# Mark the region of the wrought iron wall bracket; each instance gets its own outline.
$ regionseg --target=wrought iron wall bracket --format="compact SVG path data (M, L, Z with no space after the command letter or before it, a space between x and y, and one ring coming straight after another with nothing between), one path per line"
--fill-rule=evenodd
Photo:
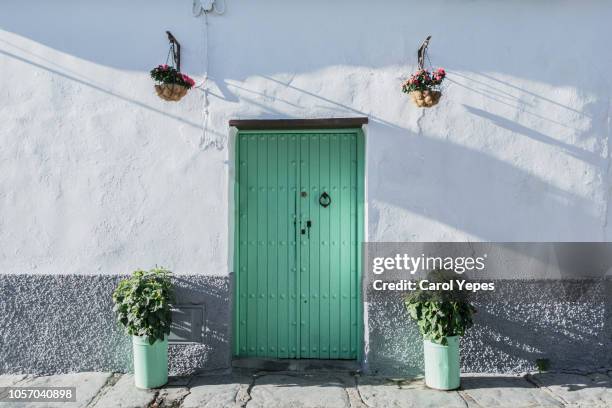
M418 68L420 69L424 69L427 49L431 36L427 36L427 37L424 41L420 47L417 52L418 62Z
M170 43L172 57L174 61L176 69L180 72L181 54L181 48L180 44L173 35L170 31L166 31L167 36Z

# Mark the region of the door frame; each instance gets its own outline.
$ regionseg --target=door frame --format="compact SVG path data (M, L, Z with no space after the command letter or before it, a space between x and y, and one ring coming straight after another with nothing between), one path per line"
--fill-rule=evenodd
M230 251L230 263L233 276L232 283L232 314L231 354L233 359L239 355L238 335L239 331L239 297L237 293L239 288L237 267L239 258L238 231L238 215L239 207L238 203L239 195L238 170L238 139L241 134L271 134L290 133L294 134L331 133L354 133L357 137L357 177L358 181L357 188L357 258L356 267L358 289L357 294L357 361L363 361L364 353L364 313L362 272L363 252L362 254L365 231L365 133L362 127L351 127L300 129L291 128L281 129L270 126L271 129L243 130L239 128L232 132L233 146L233 173L230 177L230 182L234 184L230 191L231 197L230 204L234 210L229 212L232 217L229 224L230 233L234 238L229 240L233 247Z

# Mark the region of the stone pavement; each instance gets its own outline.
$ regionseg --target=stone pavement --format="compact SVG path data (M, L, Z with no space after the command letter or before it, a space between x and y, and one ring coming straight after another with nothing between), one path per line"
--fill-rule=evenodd
M573 407L596 408L612 407L612 371L589 374L561 373L542 373L519 376L480 374L466 374L462 376L462 388L457 391L445 392L432 390L425 387L422 380L387 379L333 371L280 372L236 371L231 374L171 378L171 383L159 390L139 390L134 387L132 375L126 374L100 373L81 373L38 377L21 375L0 375L0 387L13 386L20 387L75 386L77 390L77 401L70 403L16 403L0 402L0 407L22 407L139 408L143 407L158 408L166 407L181 408L282 408L286 407L307 408L323 407L336 408L352 407L411 408L474 408L497 407L506 408L539 407Z

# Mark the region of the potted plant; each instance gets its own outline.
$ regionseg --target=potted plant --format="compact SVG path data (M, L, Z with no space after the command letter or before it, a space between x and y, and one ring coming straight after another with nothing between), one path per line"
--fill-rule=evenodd
M460 387L460 367L459 346L460 338L473 323L472 317L476 310L470 303L464 294L457 290L419 290L412 291L405 299L405 305L412 319L416 321L423 338L424 346L425 382L428 387L441 390L452 390ZM428 275L427 283L450 283L452 288L457 288L456 284L452 284L454 277L448 271L434 271Z
M130 278L121 281L113 293L114 311L120 324L124 326L127 333L132 336L134 365L134 376L136 388L155 388L164 385L168 379L168 336L171 324L171 304L174 300L174 291L171 279L171 272L163 268L155 268L149 271L137 270L133 272Z
M447 75L443 68L439 68L432 72L422 68L416 72L407 80L402 84L402 91L409 94L417 107L431 107L436 105L439 101L441 97L441 85Z
M195 81L187 75L182 73L175 68L166 64L164 64L156 67L150 71L151 78L156 82L155 87L156 92L159 97L167 101L178 101L187 94L187 91L195 85Z

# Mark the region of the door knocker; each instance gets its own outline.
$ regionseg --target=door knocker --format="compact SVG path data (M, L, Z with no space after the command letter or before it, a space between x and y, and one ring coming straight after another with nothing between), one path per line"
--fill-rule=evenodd
M331 198L327 192L323 192L320 197L319 200L320 205L325 208L327 208L331 203Z

